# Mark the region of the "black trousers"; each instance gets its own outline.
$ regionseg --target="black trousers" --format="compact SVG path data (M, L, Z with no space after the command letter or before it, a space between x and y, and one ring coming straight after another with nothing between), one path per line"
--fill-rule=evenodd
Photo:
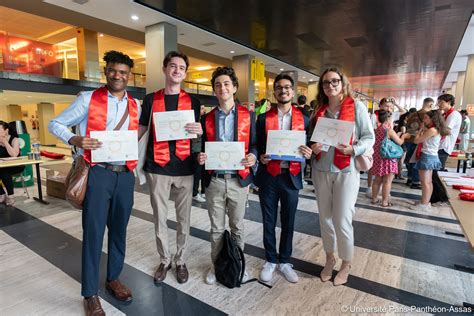
M14 191L12 175L18 174L22 172L24 172L23 171L25 167L23 166L19 166L21 167L1 168L0 169L0 179L7 190L7 194L9 195L13 195ZM2 185L1 187L0 185L0 195L6 194L5 193L5 192Z
M443 184L440 179L436 170L433 170L432 177L433 188L433 192L431 197L430 199L430 203L444 202L448 202L449 200L447 192ZM449 155L448 153L447 153L442 149L438 151L438 155L442 165L442 169L445 169L445 164Z
M206 172L203 167L204 166L198 165L196 165L195 170L194 176L193 191L193 197L197 195L199 192L199 182L201 182L201 193L204 194L205 192L205 188L202 182L203 176L203 172Z

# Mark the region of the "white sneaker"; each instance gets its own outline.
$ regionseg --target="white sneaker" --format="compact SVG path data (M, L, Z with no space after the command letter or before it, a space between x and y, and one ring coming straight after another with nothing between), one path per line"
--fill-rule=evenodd
M206 278L205 280L207 284L211 285L215 284L216 280L215 271L213 265L209 270L206 276Z
M426 204L418 203L416 204L408 207L412 210L417 210L425 212L429 212L431 209L431 203Z
M244 275L242 279L242 283L244 283L248 281L249 279L249 275L246 269L244 272Z
M447 207L451 205L447 202L437 202L433 204L432 205L432 206L437 207Z
M287 263L283 263L285 264L279 264L279 271L285 276L286 280L292 283L297 283L299 279L297 274L296 273L293 269L291 264Z
M373 188L369 187L366 189L366 196L371 199L372 197L372 189Z
M206 200L203 196L202 198L202 195L198 193L197 195L193 197L193 201L194 200L198 202L202 203L206 202Z
M273 272L275 271L277 265L274 263L269 262L265 262L265 263L260 273L260 280L264 282L268 282L272 280L273 276Z

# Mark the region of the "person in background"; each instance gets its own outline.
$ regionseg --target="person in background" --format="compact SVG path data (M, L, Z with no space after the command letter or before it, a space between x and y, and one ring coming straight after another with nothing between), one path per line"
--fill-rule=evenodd
M372 203L375 204L379 203L378 196L381 185L382 187L382 196L381 207L390 207L391 205L389 198L392 183L394 175L398 173L398 159L393 159L385 158L380 155L380 149L382 141L387 137L399 145L403 144L405 138L411 135L406 134L400 138L391 126L391 112L380 110L378 116L380 125L375 130L375 139L373 159L373 164L371 172L375 177L372 189Z
M269 100L264 98L265 99L261 99L258 103L258 106L255 107L255 112L257 117L258 116L261 114L265 113L269 110L269 106L271 106L271 104Z
M255 124L256 120L255 113L249 112L247 108L238 104L233 100L238 88L238 79L232 67L218 67L212 74L211 83L219 104L201 120L203 132L202 143L202 149L197 158L200 165L204 165L208 157L205 152L206 142L232 142L236 141L244 143L245 155L240 164L244 165L244 170L206 170L203 181L207 191L209 216L211 224L211 266L205 278L207 284L214 284L216 280L214 265L220 250L222 249L222 239L226 226L226 215L227 213L231 235L241 249L244 250L244 218L249 185L253 180L253 174L251 168L256 162L257 153ZM246 270L242 281L247 282L248 274Z
M374 131L366 107L362 102L353 99L350 84L346 76L336 68L329 68L323 72L318 83L318 91L316 99L318 103L315 118L311 123L311 128L314 129L318 118L322 117L355 122L355 128L353 137L357 138L357 143L345 144L341 144L335 147L331 146L325 153L322 143L313 143L311 147L314 155L312 162L313 171L312 178L315 185L315 191L320 217L320 223L323 246L326 253L326 262L320 276L321 281L325 282L331 279L336 260L334 254L337 248L338 255L342 260L342 264L333 282L335 286L341 285L346 283L349 275L354 253L354 237L352 221L360 184L360 173L355 167L355 157L361 155L374 144Z
M454 109L455 101L455 97L450 94L441 94L437 100L438 109L443 112L443 114L445 125L448 131L447 135L441 138L438 153L441 164L441 170L445 170L445 164L447 159L454 149L455 144L462 124L462 117L460 113ZM438 175L437 170L434 170L432 174L433 192L431 195L430 203L436 206L443 206L447 205L449 199L445 188Z
M420 203L410 206L411 209L425 211L429 211L431 208L430 200L433 190L432 176L433 170L439 170L442 166L438 153L438 149L440 146L441 137L449 134L442 116L440 112L436 110L432 110L424 113L423 125L414 140L414 143L418 145L422 152L418 151L418 160L416 163L415 168L419 171L422 189L422 195Z
M194 175L193 192L193 200L198 201L196 202L202 203L206 202L205 193L205 187L202 181L204 170L203 166L202 166L198 164L195 167ZM206 113L205 105L201 105L200 108L200 116L203 117ZM201 189L201 193L199 193L199 186Z
M305 110L307 116L310 117L311 115L310 107L307 103L306 105L307 99L305 95L300 95L297 99L297 106Z
M407 138L404 144L407 150L406 156L404 161L407 169L407 180L406 185L413 189L421 189L419 174L418 170L414 168L415 164L414 162L410 162L412 157L415 152L417 145L413 142L415 137L423 125L424 114L432 110L433 109L434 101L432 98L428 97L423 100L422 108L417 112L415 108L410 109L411 115L410 113L407 119L407 132L412 136L409 138Z
M385 97L380 100L379 109L374 112L371 116L372 123L374 130L380 125L378 118L379 111L383 110L388 112L393 113L395 107L397 107L401 115L405 114L407 111L396 102L395 98L391 97ZM372 176L371 170L368 171L367 185L366 196L372 199L372 189L371 189L373 177ZM392 127L394 123L390 122Z
M408 112L402 115L401 115L399 119L396 123L394 130L397 134L400 137L406 133L406 124L408 116L411 112ZM395 179L402 180L402 181L406 180L403 176L402 172L403 168L403 164L406 156L406 151L405 142L404 144L403 142L402 147L404 151L402 156L398 160L398 174L395 175Z
M460 112L462 116L462 122L460 130L460 151L463 152L469 151L470 129L470 121L467 110L461 110Z
M16 157L20 156L20 148L18 136L15 126L12 123L11 125L4 121L0 121L0 158ZM20 173L24 170L25 166L17 166L19 167L0 168L0 179L3 183L3 186L0 185L0 203L4 203L9 206L13 206L15 202L14 195L14 188L12 175ZM3 187L4 185L6 189L6 193Z

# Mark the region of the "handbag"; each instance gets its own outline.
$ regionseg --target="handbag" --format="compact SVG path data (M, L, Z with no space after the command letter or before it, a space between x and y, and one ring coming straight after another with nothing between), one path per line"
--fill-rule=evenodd
M355 166L356 170L361 171L367 171L371 169L373 165L373 156L374 150L373 152L373 147L369 147L363 154L355 157Z
M382 158L391 159L401 158L404 152L402 147L391 140L388 136L388 129L386 129L385 132L385 137L382 142L380 146L380 154Z
M75 159L69 172L66 178L65 184L66 188L66 199L73 207L78 209L82 209L85 196L87 191L88 175L90 167L90 164L86 161L82 155L78 155ZM117 125L113 130L118 130L122 127L126 120L128 116L129 112L127 106L125 111L120 121Z

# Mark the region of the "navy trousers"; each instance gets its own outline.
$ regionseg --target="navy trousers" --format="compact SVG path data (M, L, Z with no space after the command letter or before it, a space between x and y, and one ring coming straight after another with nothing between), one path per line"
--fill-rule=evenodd
M273 263L288 263L292 253L292 245L294 229L294 224L298 201L298 196L299 190L295 188L291 180L289 172L273 177L268 175L261 185L259 195L263 224L263 238L265 250L266 261ZM280 218L281 226L281 230L279 250L279 254L277 254L275 231L278 214L278 203L279 199L281 204Z
M108 247L107 280L114 280L118 278L123 268L126 244L126 231L133 204L134 176L132 172L124 172L118 173L98 166L90 168L86 194L83 207L82 221L83 231L82 256L82 274L81 278L82 286L81 295L85 297L96 295L98 291L99 277L99 270L105 227L108 227Z

